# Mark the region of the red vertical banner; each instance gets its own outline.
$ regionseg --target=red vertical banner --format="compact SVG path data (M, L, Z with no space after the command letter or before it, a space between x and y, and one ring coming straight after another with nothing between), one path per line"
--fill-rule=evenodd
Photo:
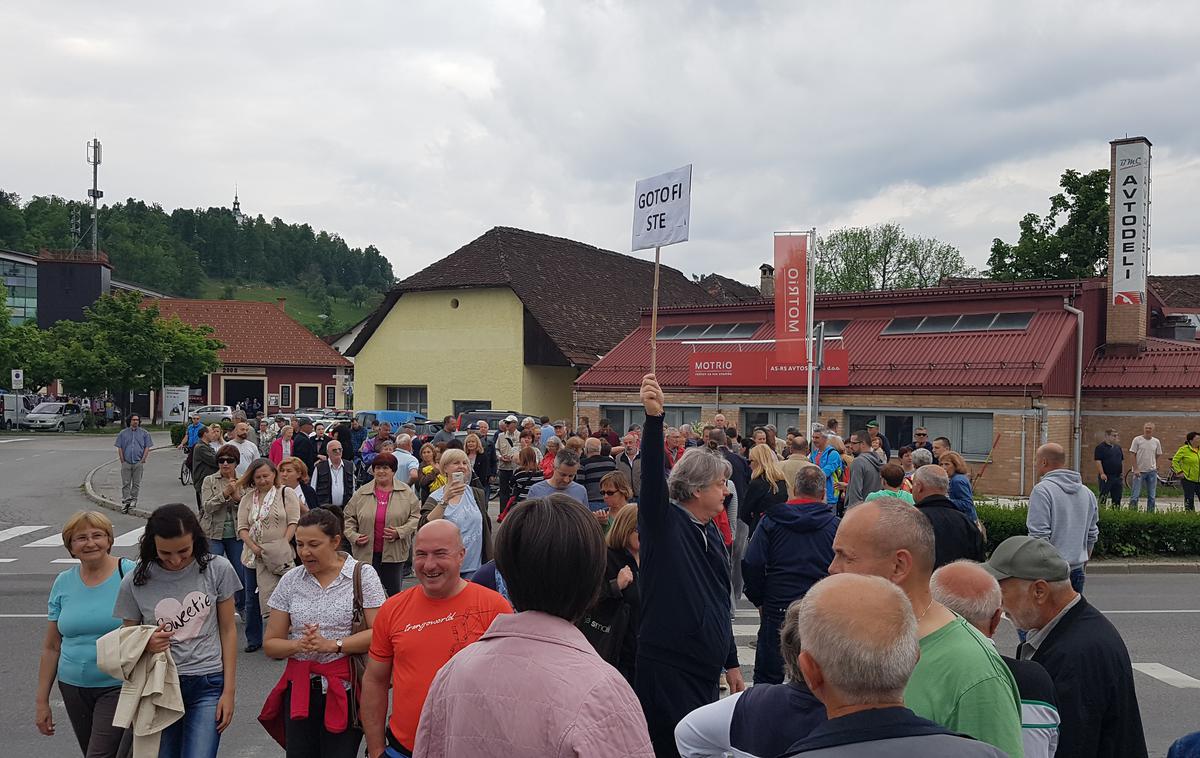
M774 240L775 284L775 340L776 360L780 363L792 363L803 364L807 363L808 311L807 261L808 243L808 234L775 234Z

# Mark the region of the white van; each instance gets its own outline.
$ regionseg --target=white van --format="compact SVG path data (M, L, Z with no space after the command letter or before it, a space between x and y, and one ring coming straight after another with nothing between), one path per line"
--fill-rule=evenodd
M20 407L20 416L22 421L30 413L37 403L37 396L33 394L17 394L5 391L0 391L0 416L3 420L3 429L16 429L18 421L18 407Z

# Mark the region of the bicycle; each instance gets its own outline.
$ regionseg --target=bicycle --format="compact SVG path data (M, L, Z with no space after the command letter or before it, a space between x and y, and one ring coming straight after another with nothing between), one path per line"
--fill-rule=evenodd
M180 482L182 486L188 486L193 484L193 480L191 466L191 451L187 452L181 465L179 476Z
M1161 472L1156 471L1157 479L1157 485L1160 487L1170 487L1177 488L1181 487L1179 474L1172 469L1168 469L1168 475L1164 478ZM1127 489L1132 490L1133 483L1135 479L1139 478L1131 468L1125 475L1124 482Z

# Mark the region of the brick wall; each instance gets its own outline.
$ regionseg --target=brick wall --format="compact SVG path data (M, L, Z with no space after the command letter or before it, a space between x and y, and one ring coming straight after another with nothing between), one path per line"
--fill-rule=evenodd
M1167 459L1185 442L1186 433L1200 430L1200 397L1168 398L1085 398L1082 440L1085 478L1094 474L1093 453L1095 446L1101 442L1106 429L1113 428L1118 430L1122 447L1126 450L1125 469L1131 468L1133 456L1127 452L1133 437L1142 434L1144 423L1148 421L1155 423L1154 434L1162 443ZM1165 458L1159 467L1165 472L1168 464Z

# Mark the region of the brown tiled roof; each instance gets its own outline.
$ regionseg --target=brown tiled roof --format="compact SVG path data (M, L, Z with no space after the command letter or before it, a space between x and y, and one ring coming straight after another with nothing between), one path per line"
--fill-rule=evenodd
M722 302L735 302L756 300L761 299L762 295L758 287L752 286L716 273L711 273L700 278L698 283L712 296Z
M1187 309L1200 310L1200 275L1183 275L1181 276L1152 276L1148 277L1149 286L1153 289L1168 309Z
M157 300L146 299L143 303L156 305L163 317L177 316L185 323L192 325L207 325L213 328L215 337L226 344L219 352L221 363L229 365L348 367L353 365L335 350L289 316L275 303L248 301L175 299L170 298Z
M467 288L510 287L564 357L575 366L590 366L638 325L640 311L651 306L654 263L564 238L507 227L495 227L458 250L397 284L373 315L346 354L355 356L404 292ZM660 274L660 306L711 305L716 300L676 269L663 265Z

